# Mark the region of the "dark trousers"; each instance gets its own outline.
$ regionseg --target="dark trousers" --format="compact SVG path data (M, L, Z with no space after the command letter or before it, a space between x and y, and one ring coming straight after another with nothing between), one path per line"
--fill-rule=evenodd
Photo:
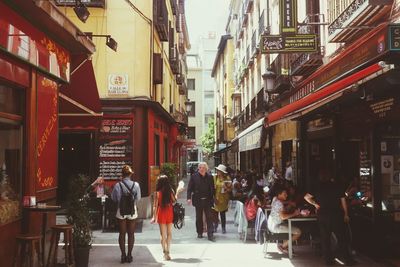
M205 215L206 216L207 228L207 233L208 237L212 237L213 235L213 228L211 216L211 212L210 201L208 200L200 200L198 204L197 204L195 208L196 210L196 228L197 234L202 235L203 231L203 211Z
M343 260L347 261L351 259L351 257L348 248L348 240L345 236L345 227L343 218L343 214L328 214L330 215L318 216L318 223L320 231L321 239L321 243L324 257L327 262L334 259L332 250L331 245L331 234L334 233L336 237L338 244L338 249L339 257Z
M227 229L226 228L226 211L221 211L223 212L219 212L220 217L221 221L221 225L223 230ZM215 223L215 229L219 228L218 227L218 219Z

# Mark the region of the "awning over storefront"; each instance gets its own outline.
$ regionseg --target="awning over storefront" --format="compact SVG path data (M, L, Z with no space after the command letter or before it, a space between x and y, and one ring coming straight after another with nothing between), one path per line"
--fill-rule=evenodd
M233 142L237 140L239 140L239 152L256 149L261 147L261 135L264 124L265 118L262 118L246 129L238 135L236 139L231 142Z
M339 97L348 89L349 89L355 85L359 85L384 73L393 68L393 65L388 65L381 63L376 63L351 75L325 87L309 95L283 107L271 113L267 117L267 124L270 126L280 123L285 120L293 119L303 115Z
M86 60L76 70L71 76L71 80L70 84L63 85L60 90L59 95L60 102L59 111L59 129L99 129L102 116L101 107L96 81L92 64L92 61Z

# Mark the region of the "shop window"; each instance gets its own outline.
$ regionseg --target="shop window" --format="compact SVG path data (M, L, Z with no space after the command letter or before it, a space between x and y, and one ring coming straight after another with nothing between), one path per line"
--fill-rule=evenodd
M21 200L22 186L21 173L22 175L22 161L23 157L22 153L23 141L23 131L21 114L23 114L22 91L10 88L4 86L0 86L0 225L10 222L20 217L21 213L20 204Z

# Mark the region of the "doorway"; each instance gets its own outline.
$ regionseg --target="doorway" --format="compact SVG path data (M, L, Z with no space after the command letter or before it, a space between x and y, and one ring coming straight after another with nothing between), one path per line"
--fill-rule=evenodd
M93 133L59 133L59 154L58 179L57 202L64 206L68 195L69 180L71 176L81 174L90 175L94 165L92 153L93 149Z

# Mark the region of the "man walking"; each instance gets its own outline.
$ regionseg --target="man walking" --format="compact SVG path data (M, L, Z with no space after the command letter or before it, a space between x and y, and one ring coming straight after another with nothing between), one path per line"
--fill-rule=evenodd
M188 204L192 203L196 210L196 230L198 235L197 238L202 238L203 228L203 211L206 217L208 241L214 241L213 232L213 226L211 218L211 208L214 204L214 183L212 175L208 174L208 166L206 162L201 162L198 167L198 172L194 173L191 177L188 185L187 194L187 200Z

